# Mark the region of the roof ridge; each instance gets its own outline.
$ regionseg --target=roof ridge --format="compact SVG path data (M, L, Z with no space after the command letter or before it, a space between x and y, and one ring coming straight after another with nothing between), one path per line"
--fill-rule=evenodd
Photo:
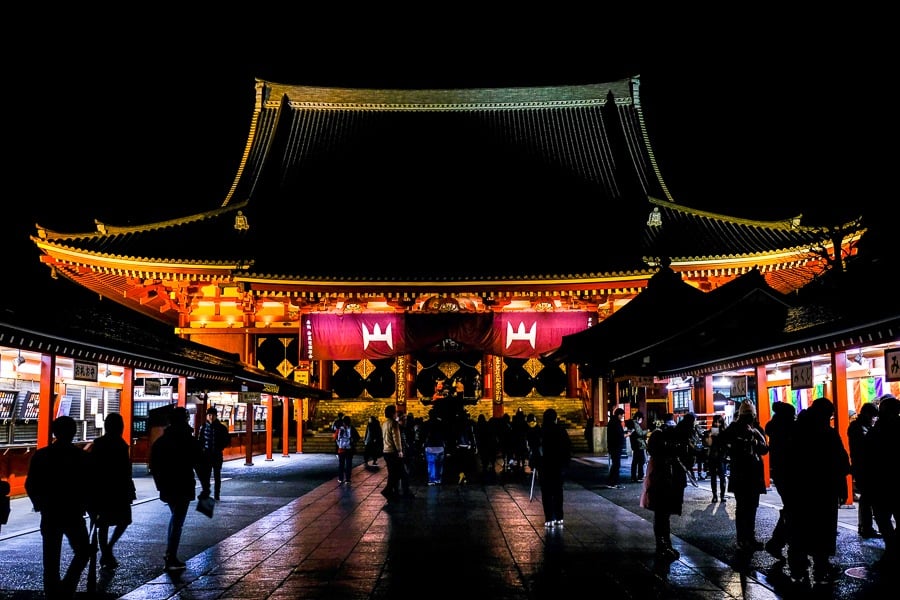
M430 106L479 106L494 105L508 107L546 106L590 102L607 103L610 91L618 99L633 101L633 86L639 75L603 82L572 85L523 86L518 87L430 88L390 89L317 86L274 82L257 78L257 85L265 89L264 102L281 102L286 95L291 102L303 105L340 105L344 110L349 106L371 107L376 106L407 106L419 108Z
M818 231L822 227L817 227L801 225L802 213L790 218L774 220L765 220L736 217L705 210L693 208L677 202L660 199L649 195L648 199L651 204L665 207L675 211L737 224L780 229L795 230ZM847 224L855 222L851 221Z
M244 208L249 204L249 198L241 202L233 205L227 205L206 211L162 221L154 221L138 225L126 226L112 226L94 218L97 229L96 231L86 232L62 233L36 224L38 238L47 240L97 238L107 236L143 232L183 225L206 219L213 218Z

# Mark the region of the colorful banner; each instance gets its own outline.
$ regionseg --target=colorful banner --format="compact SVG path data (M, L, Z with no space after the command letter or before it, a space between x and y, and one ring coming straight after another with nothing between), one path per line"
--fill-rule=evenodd
M345 360L378 359L426 351L449 339L466 352L476 351L508 357L527 358L537 357L559 346L563 336L582 331L589 326L591 316L590 312L534 313L523 312L495 315L491 313L413 313L409 314L381 313L347 314L315 313L304 317L301 334L301 355L304 360Z
M544 313L525 312L521 313L502 313L494 319L495 338L496 342L491 352L496 355L517 358L534 358L561 345L563 336L586 330L590 324L591 314L587 312Z

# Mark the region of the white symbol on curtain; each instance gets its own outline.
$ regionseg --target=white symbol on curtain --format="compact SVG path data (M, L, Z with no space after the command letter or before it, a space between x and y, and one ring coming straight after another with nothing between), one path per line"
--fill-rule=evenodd
M392 331L392 327L390 323L387 324L384 333L382 333L380 324L376 323L374 326L372 331L370 332L365 324L362 324L362 333L364 349L366 349L370 342L379 341L386 342L389 348L393 349Z
M507 321L507 337L506 348L508 349L513 341L521 340L522 341L528 341L533 349L536 347L536 330L537 324L535 321L532 325L530 331L526 332L524 322L520 321L517 331L514 331L511 322Z

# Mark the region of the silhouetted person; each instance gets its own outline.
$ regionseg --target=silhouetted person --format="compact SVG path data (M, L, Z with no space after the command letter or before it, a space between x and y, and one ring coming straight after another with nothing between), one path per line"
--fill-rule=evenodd
M396 498L400 495L399 489L401 485L405 490L408 490L408 477L403 460L404 456L400 424L396 417L396 405L387 403L384 410L385 419L382 423L383 455L388 471L385 487L381 490L381 494L390 500ZM404 496L413 497L411 492L405 491Z
M0 480L0 530L2 530L2 525L7 523L11 510L10 498L9 495L11 491L11 486L6 480Z
M188 423L188 415L185 407L175 407L170 416L170 424L151 447L150 466L155 485L160 494L160 500L168 505L171 513L167 533L167 541L164 559L165 569L170 572L184 570L185 564L177 555L183 528L190 502L196 498L194 472L201 459L199 446L194 438L192 429Z
M40 528L43 541L43 580L46 597L51 600L73 597L81 577L90 559L90 541L85 519L89 506L90 461L87 452L73 444L77 426L75 420L68 416L61 416L53 421L51 428L55 441L49 445L36 451L30 462L25 484L25 489L35 510L41 514ZM60 578L62 543L64 536L72 549L73 555L64 576Z
M350 485L353 465L353 458L355 454L355 449L360 437L359 433L353 425L350 415L345 415L342 421L342 425L334 432L334 437L336 441L338 461L338 484Z
M638 410L634 415L631 421L631 431L629 437L632 450L631 478L632 482L643 482L645 474L645 467L647 459L647 431L643 426L644 413Z
M788 471L789 447L795 421L795 409L792 404L778 401L773 403L772 408L773 417L765 424L765 432L768 438L769 452L770 477L782 500L783 508L779 511L779 516L770 538L765 544L765 550L772 556L780 561L784 559L783 550L787 542L786 506L790 501L789 495L790 491L786 483L786 479Z
M538 472L537 476L540 486L542 503L545 519L545 527L554 527L561 528L564 524L564 475L571 458L571 440L566 429L559 425L555 409L549 408L544 411L540 428L540 444L537 461Z
M479 450L479 454L481 466L482 481L486 483L494 481L496 477L496 458L499 446L497 435L495 429L495 419L489 420L481 413L476 420L476 443Z
M761 495L766 493L766 488L762 456L768 453L768 445L764 431L757 421L755 404L746 399L740 406L737 417L720 435L720 441L727 450L730 463L730 476L727 489L734 495L736 504L735 513L735 525L738 551L750 553L764 549L764 543L756 539L756 517Z
M726 467L727 457L720 441L719 435L725 428L723 416L717 414L713 416L710 429L705 433L704 442L708 446L707 459L707 466L712 494L711 502L715 503L721 499L722 504L726 502L726 490L727 486Z
M372 466L377 466L377 458L381 457L383 452L383 442L381 426L376 416L372 414L367 424L364 436L364 464L368 466L370 459Z
M628 435L623 427L625 412L621 407L617 407L614 411L607 428L607 445L610 464L607 484L607 488L614 489L622 489L623 486L619 485L621 466L621 457L624 450Z
M896 524L900 522L900 495L896 480L897 458L900 454L900 400L888 393L880 398L878 419L872 429L865 437L865 458L864 462L866 491L873 509L874 519L883 537L885 550L883 556L875 563L875 567L885 573L897 573L900 568L900 547L898 547L898 530Z
M788 529L788 564L792 581L809 585L809 557L812 557L814 581L818 584L830 584L837 574L828 559L835 554L838 523L838 508L847 501L848 488L846 479L850 472L849 458L839 434L830 424L835 411L832 401L820 396L810 406L798 414L791 439L786 482L791 500L786 504Z
M684 499L684 490L687 484L687 465L692 458L693 449L692 440L696 418L693 413L686 413L676 425L672 425L671 413L666 415L666 423L654 431L648 442L649 464L640 501L641 506L654 512L653 527L657 558L669 561L677 560L681 554L672 546L670 515L681 515Z
M199 431L199 439L202 446L202 459L197 472L202 488L202 495L207 498L210 494L210 476L212 475L214 482L213 492L215 500L220 500L221 487L222 483L221 472L224 460L224 450L230 446L230 436L227 426L218 419L218 410L214 407L209 407L206 412L206 421Z
M109 413L104 422L104 433L93 441L89 452L94 480L91 511L96 520L101 567L115 569L119 564L113 553L113 548L132 521L132 503L136 498L136 492L132 475L132 468L128 445L123 437L124 429L124 421L120 413ZM114 528L110 537L110 528Z
M424 447L428 478L426 483L431 486L441 484L443 479L443 472L446 450L446 446L448 433L446 424L440 415L431 414L425 425L425 434Z
M865 539L881 537L880 533L873 528L873 510L865 490L864 443L864 438L873 427L878 415L878 408L873 402L867 402L861 405L857 418L848 424L847 431L852 479L855 490L858 494L858 534Z

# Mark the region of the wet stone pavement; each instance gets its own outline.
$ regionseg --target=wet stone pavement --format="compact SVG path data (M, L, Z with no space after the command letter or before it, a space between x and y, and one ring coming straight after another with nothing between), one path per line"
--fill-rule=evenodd
M336 485L337 458L329 454L254 457L252 466L241 459L225 462L222 500L211 520L191 509L179 553L188 566L181 575L167 575L162 568L168 510L160 501L143 464L134 466L139 498L133 508L134 522L116 547L119 569L98 571L96 592L89 594L83 578L77 597L142 599L161 598L457 598L461 595L505 599L557 598L586 591L613 598L896 598L896 581L866 569L883 552L882 540L862 540L856 533L856 507L840 510L838 565L843 573L834 585L808 590L794 588L779 564L764 551L742 558L734 550L733 501L713 505L707 482L687 489L684 515L672 519L674 542L682 557L673 563L655 561L651 513L638 507L639 484L628 482L628 459L623 459L623 489L606 489L607 459L603 456L580 456L573 460L565 490L565 523L562 528L544 529L539 490L530 500L528 473L502 473L492 482L457 485L449 473L443 486L426 486L414 479L415 498L387 501L380 494L387 471L363 466L358 456L351 486ZM0 598L41 598L41 540L28 499L15 499L10 524L0 529ZM774 525L780 503L775 492L763 496L757 519L757 537L765 540Z

